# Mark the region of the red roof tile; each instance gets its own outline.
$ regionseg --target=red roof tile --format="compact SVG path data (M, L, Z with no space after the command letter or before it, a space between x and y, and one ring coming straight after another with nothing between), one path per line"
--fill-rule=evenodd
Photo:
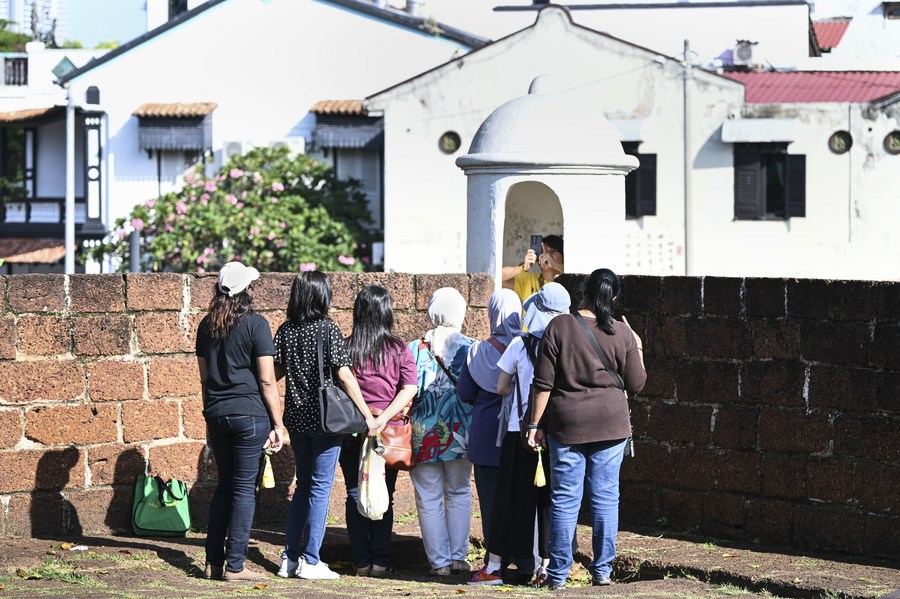
M0 112L0 122L8 123L35 119L50 113L56 110L63 110L63 107L51 106L53 107L47 107L27 109L5 112Z
M311 113L325 115L354 115L365 116L368 112L363 108L361 100L324 100L316 102L310 110Z
M869 102L900 92L900 72L896 71L874 72L866 71L793 71L789 72L726 72L724 76L745 84L745 102L750 104L839 102L862 103Z
M21 238L0 239L0 258L9 263L40 263L53 264L63 259L65 255L65 247L63 241L59 239Z
M198 118L208 116L218 105L214 102L196 102L192 103L146 103L141 105L133 112L133 116L145 118Z
M838 46L841 39L850 23L850 19L836 19L825 21L818 21L812 22L819 47L823 50L830 50Z

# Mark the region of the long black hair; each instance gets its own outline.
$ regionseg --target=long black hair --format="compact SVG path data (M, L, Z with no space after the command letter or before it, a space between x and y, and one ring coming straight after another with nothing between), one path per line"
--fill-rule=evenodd
M376 285L369 285L361 290L355 300L353 311L353 326L352 333L348 339L348 348L351 361L355 368L381 368L385 362L386 350L390 347L403 347L403 341L392 334L394 319L391 296L386 288Z
M287 310L287 318L292 324L300 325L321 320L327 318L332 299L332 293L330 281L327 275L318 271L300 272L295 278L292 285L290 298Z
M597 269L589 275L584 285L584 295L582 301L582 308L587 309L594 313L599 328L609 335L615 335L613 311L614 300L618 297L620 286L618 276L612 271L608 269Z
M214 338L225 338L231 333L242 317L251 311L252 299L249 286L241 292L231 296L224 292L216 284L214 295L209 304L206 325L208 334Z

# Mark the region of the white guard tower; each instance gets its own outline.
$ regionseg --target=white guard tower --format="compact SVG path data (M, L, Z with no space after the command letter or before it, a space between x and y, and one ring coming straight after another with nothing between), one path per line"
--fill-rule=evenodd
M456 163L467 175L467 271L490 273L499 289L502 266L519 263L528 247L531 234L563 234L565 241L565 270L571 273L588 273L597 268L606 267L617 271L624 265L625 175L638 166L637 158L624 154L617 132L597 107L573 94L561 92L552 76L544 75L534 79L527 95L509 101L490 114L477 131L467 155L458 158Z

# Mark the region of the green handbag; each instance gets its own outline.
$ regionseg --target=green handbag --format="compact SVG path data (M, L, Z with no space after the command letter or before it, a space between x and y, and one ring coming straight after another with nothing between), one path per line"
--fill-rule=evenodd
M135 534L139 536L185 536L190 527L190 517L187 488L184 482L172 478L167 482L159 476L152 477L138 475L135 485L132 516L132 525Z

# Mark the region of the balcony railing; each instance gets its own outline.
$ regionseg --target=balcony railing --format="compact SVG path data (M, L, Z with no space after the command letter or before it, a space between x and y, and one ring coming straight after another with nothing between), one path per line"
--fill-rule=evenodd
M4 86L24 86L28 85L28 60L27 56L9 55L3 56L4 70Z
M62 237L64 233L65 209L65 199L55 198L10 199L5 202L0 201L0 237ZM75 222L76 236L101 239L106 233L98 219L88 219L85 198L75 198Z

